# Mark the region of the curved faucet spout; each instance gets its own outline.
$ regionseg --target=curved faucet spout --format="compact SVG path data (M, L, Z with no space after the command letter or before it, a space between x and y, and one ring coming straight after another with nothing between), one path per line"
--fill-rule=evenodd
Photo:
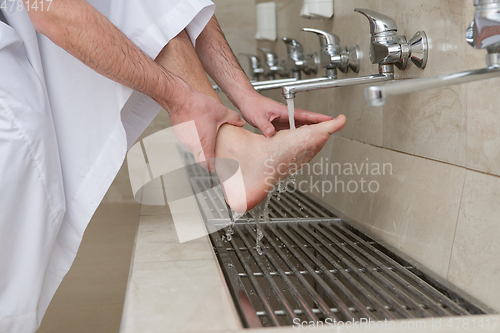
M372 75L361 77L342 79L326 80L321 82L307 83L298 84L292 85L287 85L282 88L282 92L285 99L290 99L295 98L295 94L299 92L303 92L324 89L342 87L365 84L370 83L374 83L386 81L394 79L394 73L388 72L390 73L381 73L376 75Z

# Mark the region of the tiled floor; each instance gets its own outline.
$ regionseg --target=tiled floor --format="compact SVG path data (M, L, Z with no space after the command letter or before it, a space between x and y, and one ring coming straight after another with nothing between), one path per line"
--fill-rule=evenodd
M133 203L102 203L89 225L74 264L62 283L51 303L38 331L40 333L62 332L67 333L111 333L119 331L122 312L133 246L139 211L139 204Z

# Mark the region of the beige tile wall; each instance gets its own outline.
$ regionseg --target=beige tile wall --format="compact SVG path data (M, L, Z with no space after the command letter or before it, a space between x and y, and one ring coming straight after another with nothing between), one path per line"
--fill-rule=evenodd
M364 86L326 90L297 95L296 106L334 116L345 113L349 121L343 131L329 141L322 152L311 162L368 163L392 163L393 175L364 176L365 181L377 181L380 186L378 193L347 192L312 193L370 230L373 236L403 251L438 274L500 311L499 265L500 249L497 245L500 233L500 95L495 87L500 87L500 78L392 98L385 107L368 108L363 97ZM400 32L409 38L418 30L426 30L430 44L429 63L424 71L412 65L404 72L396 70L397 78L426 77L484 67L485 51L471 49L465 41L464 33L473 16L472 0L417 0L413 1L389 0L336 0L334 20L306 20L299 17L301 0L278 0L278 38L291 37L301 41L307 53L319 51L318 38L299 31L301 27L318 28L338 35L343 46L359 45L363 53L361 75L376 73L378 69L368 59L369 27L367 19L352 10L358 7L380 11L396 20ZM287 51L281 41L255 43L255 3L264 0L214 0L217 6L216 15L235 54L256 52L257 45L275 50L282 60ZM106 198L111 201L132 200L127 174L124 168ZM359 182L362 176L313 174L313 181ZM166 113L161 113L144 135L149 135L169 125ZM281 92L265 92L266 96L282 101ZM239 56L243 69L248 70L246 58ZM351 72L347 74L339 73L339 78L358 76ZM227 99L222 98L226 105L232 107ZM310 179L310 174L299 179Z
M331 163L391 163L393 171L392 175L313 175L313 181L345 182L377 181L380 186L378 193L350 193L339 189L323 194L315 192L311 194L323 199L341 212L369 229L373 236L406 253L422 264L500 312L499 261L500 249L497 245L500 238L500 106L499 79L444 88L391 98L385 107L368 108L363 97L364 86L297 94L296 106L334 116L344 112L349 120L345 129L332 139L312 163L327 160ZM343 46L359 45L363 53L361 75L377 73L377 66L370 63L368 56L369 38L369 25L367 19L352 10L357 7L366 8L381 12L393 18L398 25L400 33L410 38L417 30L426 30L430 45L428 67L423 71L411 64L406 71L395 70L397 79L426 77L484 67L486 51L472 49L464 40L465 31L473 17L474 8L471 0L418 0L412 1L390 0L335 0L335 19L321 21L300 19L299 14L302 0L278 0L278 36L295 38L303 44L306 52L319 51L317 38L299 31L301 27L318 28L338 35ZM285 55L285 47L280 40L276 42L260 42L256 45L274 49L282 59ZM280 92L265 92L267 96L281 101ZM339 78L357 76L353 73L348 74L339 73ZM304 175L300 179L310 179L310 175Z

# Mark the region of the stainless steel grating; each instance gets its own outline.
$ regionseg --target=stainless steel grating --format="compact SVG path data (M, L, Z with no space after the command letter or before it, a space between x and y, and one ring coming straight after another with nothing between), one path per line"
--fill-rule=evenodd
M244 216L235 224L233 238L229 242L226 237L226 228L229 222L223 195L219 186L211 187L210 177L206 171L195 165L191 154L183 153L192 185L210 233L210 237L236 306L245 328L293 325L295 319L302 321L324 321L328 319L340 321L365 320L392 320L414 318L456 316L491 313L492 310L454 288L444 281L426 274L356 229L321 204L301 193L282 193L279 200L273 196L270 205L271 223L261 223L264 237L261 244L265 254L259 255L256 250L256 223L248 216Z
M283 219L298 218L302 219L325 218L332 218L336 217L335 215L303 194L299 193L293 194L284 191L279 197L273 196L269 204L269 214L272 219ZM207 177L191 177L191 184L192 187L204 214L206 220L219 219L228 219L228 214L224 197L218 181L214 179L214 187L210 189L210 179ZM251 219L251 215L245 214L242 219Z
M422 273L400 258L396 257L369 238L352 229L339 219L292 222L274 222L263 225L263 256L259 255L255 249L256 233L254 223L237 223L232 241L225 240L225 229L210 235L244 323L248 327L293 325L293 321L296 317L301 321L324 321L328 318L340 321L363 320L393 320L411 318L458 316L487 313L478 307L449 291L443 292L443 287L422 277ZM242 306L247 298L252 306Z

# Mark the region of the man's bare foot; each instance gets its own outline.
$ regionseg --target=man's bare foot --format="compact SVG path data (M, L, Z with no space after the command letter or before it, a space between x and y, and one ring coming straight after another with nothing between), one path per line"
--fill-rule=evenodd
M346 122L346 117L342 115L333 120L318 124L301 127L294 131L287 130L278 132L274 137L270 138L255 134L238 127L224 125L220 128L216 144L216 158L215 167L221 181L222 187L231 208L240 214L252 209L264 200L266 196L276 183L284 179L310 161L314 156L318 154L332 134L342 129ZM235 174L235 168L230 166L229 159L239 162L239 169Z

